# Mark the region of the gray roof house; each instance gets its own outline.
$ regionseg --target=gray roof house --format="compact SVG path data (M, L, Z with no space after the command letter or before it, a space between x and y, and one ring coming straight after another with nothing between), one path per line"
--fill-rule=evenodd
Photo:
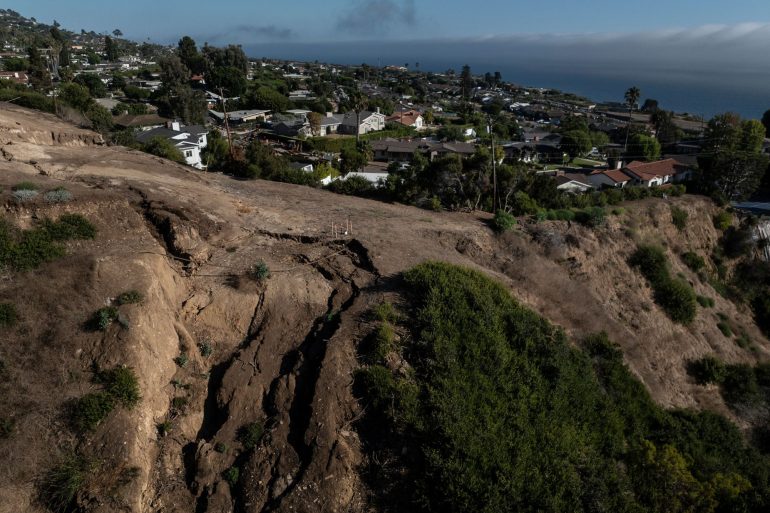
M384 114L380 113L378 108L377 112L364 111L360 112L359 122L357 127L357 116L355 112L346 112L338 131L349 134L365 134L374 131L384 130L386 122Z
M199 169L204 169L201 155L201 151L207 146L207 137L208 131L205 127L196 125L186 126L181 126L179 122L170 122L167 127L162 127L142 132L135 137L137 141L144 144L158 137L168 140L178 148L184 157L186 164Z

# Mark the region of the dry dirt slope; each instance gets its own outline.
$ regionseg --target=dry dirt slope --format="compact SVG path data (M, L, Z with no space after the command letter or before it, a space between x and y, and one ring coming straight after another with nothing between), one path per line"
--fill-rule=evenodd
M497 237L487 227L483 215L440 213L346 197L308 188L267 182L238 182L227 177L200 173L130 150L103 146L99 137L38 113L0 105L0 195L6 219L22 227L65 212L81 213L99 228L96 240L69 243L67 257L26 273L4 273L0 282L0 300L16 304L21 320L13 329L0 332L0 358L6 367L0 382L0 414L16 423L10 438L0 440L0 459L13 463L0 467L0 512L42 511L35 498L40 475L72 447L100 464L77 501L86 512L367 511L367 493L356 472L363 459L354 423L361 410L350 389L359 341L369 330L364 312L387 297L396 298L400 272L428 258L481 268L510 286L515 296L575 336L604 329L622 346L630 366L662 405L726 410L715 391L691 384L683 367L688 359L715 352L728 361L765 359L770 348L745 311L724 300L690 273L675 256L686 248L707 255L718 236L710 222L713 207L698 198L670 200L690 212L690 223L682 234L671 225L668 201L650 200L631 205L599 230L550 222ZM638 240L664 242L676 272L685 273L700 293L717 299L716 309L700 311L694 324L686 328L671 323L653 303L650 288L625 262ZM67 402L98 388L91 380L93 367L108 368L118 365L132 366L139 378L143 399L134 410L117 409L93 434L80 439L70 431L64 414ZM127 328L115 323L106 332L84 330L83 322L118 294L131 288L143 292L144 303L120 307ZM37 182L43 190L65 185L76 200L54 207L41 200L21 205L11 199L10 186L23 180ZM748 331L757 350L743 350L717 330L715 312L723 312ZM265 424L265 434L254 451L243 451L237 433L243 426L256 421ZM261 285L244 277L247 270L260 258L271 268L272 277ZM240 469L240 492L233 495L222 474L235 465ZM353 221L352 235L332 240L331 223ZM162 422L171 429L163 438L156 427ZM173 360L183 354L188 360L182 367ZM206 357L198 348L211 346L212 354Z

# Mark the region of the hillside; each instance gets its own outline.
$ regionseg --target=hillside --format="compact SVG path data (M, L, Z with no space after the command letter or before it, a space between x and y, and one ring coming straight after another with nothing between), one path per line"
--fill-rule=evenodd
M361 477L360 468L372 458L356 427L364 411L352 389L353 375L362 365L359 346L375 326L367 312L387 299L410 309L402 273L429 259L475 268L507 287L515 299L563 329L572 341L603 330L619 345L626 363L661 407L708 409L728 416L745 429L749 424L726 407L716 387L697 385L687 373L687 362L714 353L726 362L751 364L769 359L770 345L753 322L749 309L726 300L689 270L678 256L687 249L707 258L720 236L711 219L718 209L702 197L651 199L630 203L598 229L562 222L533 223L498 236L489 227L487 214L443 213L337 195L312 188L261 181L238 181L223 175L201 173L139 152L104 145L99 135L67 125L51 116L4 104L0 108L0 184L6 222L19 229L31 230L44 220L78 213L96 227L96 237L65 241L66 254L30 270L4 270L0 301L15 305L17 323L0 331L0 411L14 426L0 442L0 459L15 462L0 469L0 512L40 511L39 490L51 467L75 448L92 471L75 498L81 510L151 512L369 511L370 485ZM663 244L674 273L681 273L701 295L715 299L715 308L700 308L692 325L674 324L655 303L648 282L627 261L640 242ZM131 408L118 404L92 432L78 433L67 419L73 401L105 388L93 378L125 365L135 371L142 399ZM23 203L14 199L12 187L21 182L33 182L41 192L64 187L74 195L71 201L53 204L41 194ZM718 329L719 312L745 331L753 347L742 348ZM96 311L108 306L117 309L102 330L88 324ZM671 223L671 204L690 213L683 232ZM351 234L334 239L330 228L352 222ZM142 300L120 304L119 294L138 290ZM269 279L258 268L261 261L269 268Z

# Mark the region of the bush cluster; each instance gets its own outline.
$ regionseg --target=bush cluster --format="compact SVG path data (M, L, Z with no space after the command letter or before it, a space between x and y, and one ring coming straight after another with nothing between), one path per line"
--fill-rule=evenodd
M732 225L733 217L729 212L722 210L714 216L713 221L714 227L721 231L725 231Z
M689 251L682 254L681 257L686 266L694 272L697 272L704 268L706 265L705 259L696 253Z
M264 433L264 425L259 422L253 422L241 427L238 431L238 439L243 446L245 450L249 451L255 449L261 440Z
M688 324L693 321L696 313L697 297L691 286L685 281L679 278L674 278L670 275L667 258L663 249L659 247L650 245L640 245L630 259L631 265L639 268L654 290L655 301L667 314L673 321L683 324Z
M684 210L675 206L671 206L672 222L676 228L680 231L684 231L687 225L688 217L688 213Z
M502 233L511 229L516 225L516 218L511 214L503 210L498 209L492 221L492 225L494 230L499 233Z
M50 203L67 203L73 199L73 194L63 187L60 187L53 190L49 191L45 194L45 200Z
M71 510L77 494L84 485L89 475L93 472L95 465L90 461L74 453L70 453L64 456L59 463L49 470L43 477L40 484L40 500L49 510L55 513L63 513Z
M89 393L73 402L70 409L70 420L73 427L80 433L94 431L98 426L112 411L119 404L129 409L133 408L141 399L137 377L132 369L124 367L117 367L108 371L98 372L95 377L95 381L104 387L101 391Z
M19 230L6 221L0 221L0 264L6 265L18 271L22 271L36 268L46 262L62 257L65 253L65 249L60 243L64 241L76 239L93 239L96 234L96 229L91 223L81 216L76 214L65 214L60 217L58 221L44 220L37 227L27 230Z
M768 506L767 462L745 442L738 428L716 414L662 410L624 365L621 351L602 333L588 339L583 352L569 344L564 333L514 301L507 289L478 272L439 263L425 263L405 273L406 283L414 307L409 322L415 342L404 356L415 371L407 376L377 364L357 372L354 390L366 404L366 444L381 457L392 459L394 472L374 463L368 471L379 497L396 510L411 510L410 505L421 504L421 511L487 512L512 511L688 511L675 505L687 497L709 497L714 511L761 511ZM735 492L721 493L725 486Z

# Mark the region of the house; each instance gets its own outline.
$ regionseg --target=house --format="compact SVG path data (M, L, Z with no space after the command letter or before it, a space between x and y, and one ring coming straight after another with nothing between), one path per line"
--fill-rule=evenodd
M264 121L270 116L270 110L240 110L240 111L227 112L227 117L229 122L235 124ZM224 113L213 110L209 110L209 115L216 120L220 122L224 122Z
M420 141L402 141L390 138L380 140L372 141L371 145L374 155L374 161L395 162L411 162L415 154L422 149L422 145Z
M26 72L10 71L0 71L0 80L7 80L17 84L25 85L29 85L29 78Z
M271 124L272 128L277 134L291 137L306 136L312 136L310 124L305 116L281 115L274 115Z
M352 111L344 114L343 120L338 131L349 134L366 134L370 132L382 130L385 128L385 115L381 113L379 107L376 112L362 111L358 117L358 122L356 113Z
M386 122L396 123L404 126L413 128L419 131L424 128L425 124L423 116L417 110L411 110L394 113L393 115L386 118Z
M200 169L204 168L201 155L202 150L207 146L207 138L208 130L202 126L183 126L177 121L169 123L166 127L157 128L145 131L136 136L137 141L144 144L155 138L159 137L167 140L179 149L183 156L187 165Z
M312 163L298 162L293 162L289 164L291 168L301 170L308 173L312 173L314 171L314 167Z
M651 162L644 162L634 161L630 163L623 168L624 173L631 177L636 185L642 185L647 187L658 186L669 183L685 181L692 177L692 169L688 166L682 164L673 158Z
M120 128L131 128L144 131L152 129L166 126L171 120L161 117L156 114L147 114L137 115L125 114L113 118L114 125Z
M585 175L565 173L565 174L556 176L555 180L557 184L557 190L570 193L584 193L589 191L595 187L592 185Z
M588 181L595 187L600 189L605 188L623 188L632 182L632 178L619 169L603 169L594 171L588 175Z
M335 114L331 112L327 112L325 116L321 118L319 126L319 131L318 135L322 137L333 133L337 133L344 120L344 116L341 114Z

